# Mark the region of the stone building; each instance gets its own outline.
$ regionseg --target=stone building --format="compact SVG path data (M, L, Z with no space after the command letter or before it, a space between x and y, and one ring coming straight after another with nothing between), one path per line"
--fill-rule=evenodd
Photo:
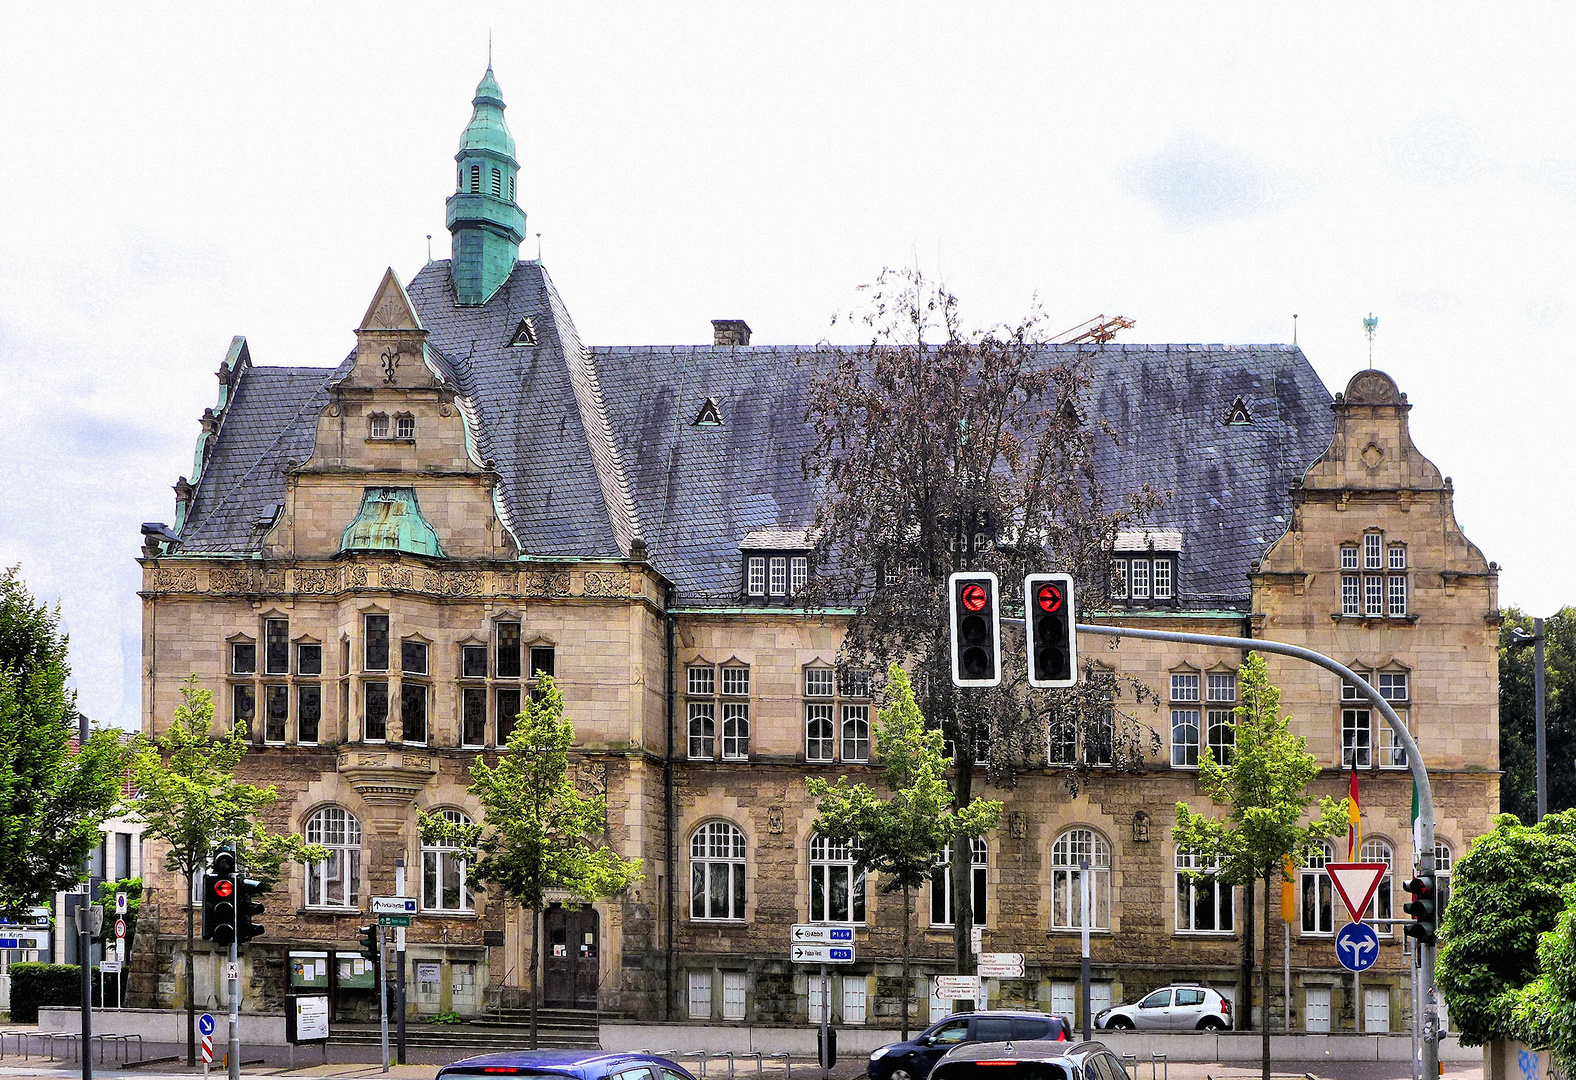
M269 898L268 937L248 948L248 995L273 1001L289 986L330 986L339 1015L366 1014L376 993L355 954L370 895L393 894L400 863L422 910L409 934L413 1009L475 1012L526 985L527 930L518 910L469 889L463 860L416 837L417 809L479 817L466 768L500 743L539 671L557 678L578 731L577 781L608 798L610 842L643 862L644 879L615 901L546 913L542 976L546 1003L646 1018L805 1022L821 1002L785 953L791 922L853 921L859 960L835 979L831 1008L839 1024L892 1024L898 1010L901 915L894 897L852 879L847 853L813 838L805 776L871 773L868 687L833 677L845 613L803 609L814 498L801 476L807 375L824 352L753 345L745 322L717 319L709 347L586 347L542 264L520 259L515 148L491 70L478 88L447 209L454 259L427 263L407 286L386 273L338 367L257 367L237 337L218 372L218 404L203 415L192 478L179 481L174 525L144 529L144 725L159 731L192 672L216 693L221 721L247 725L255 744L244 771L282 792L270 823L330 847L329 861L294 869ZM1443 866L1489 825L1497 805L1496 572L1455 524L1451 485L1410 441L1407 402L1386 374L1362 370L1334 400L1296 346L1108 345L1077 347L1096 369L1087 409L1118 429L1100 464L1111 491L1148 483L1173 493L1151 527L1118 538L1121 597L1103 620L1304 643L1369 673L1408 719L1435 778ZM1235 996L1246 897L1178 874L1193 865L1168 837L1178 800L1205 810L1197 759L1221 744L1235 699L1239 651L1087 639L1099 662L1146 681L1162 703L1145 715L1163 746L1141 775L1094 772L1073 797L1055 763L1019 777L1002 828L981 843L971 874L988 950L1026 953L1028 978L993 985L991 999L1075 1012L1078 859L1092 860L1095 1001L1130 1000L1175 978L1205 981ZM1319 791L1339 797L1352 755L1363 774L1366 854L1394 865L1377 905L1389 916L1411 861L1410 780L1381 723L1325 672L1271 659L1289 714L1329 772ZM1331 939L1345 917L1317 866L1304 872L1292 951L1295 1025L1403 1029L1409 1004L1401 934L1390 935L1357 1003ZM925 1016L928 975L950 970L950 910L942 889L925 889L916 916L918 1015ZM148 905L172 948L187 887L158 878ZM159 997L186 995L170 967Z

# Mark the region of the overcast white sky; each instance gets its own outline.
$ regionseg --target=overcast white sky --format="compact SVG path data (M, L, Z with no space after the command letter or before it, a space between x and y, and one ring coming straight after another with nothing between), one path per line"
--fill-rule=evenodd
M1575 6L1550 5L845 4L380 4L9 6L0 28L0 566L19 562L36 593L63 603L83 709L96 719L137 723L139 521L173 519L173 481L190 470L199 413L216 402L215 372L233 333L246 334L256 363L330 365L342 356L386 264L408 281L427 256L445 257L444 200L492 29L495 66L522 161L520 202L585 341L598 344L707 342L712 317L747 318L759 343L815 343L881 266L914 260L943 274L977 322L1014 319L1037 292L1055 323L1120 313L1138 321L1124 341L1250 343L1298 340L1333 393L1368 361L1362 316L1379 315L1375 360L1410 396L1415 441L1456 483L1458 516L1468 535L1502 567L1501 600L1543 615L1576 600L1570 424L1576 255Z

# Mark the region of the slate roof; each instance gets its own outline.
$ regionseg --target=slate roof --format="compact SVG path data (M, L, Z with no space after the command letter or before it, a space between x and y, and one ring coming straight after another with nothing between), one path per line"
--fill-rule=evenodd
M741 543L752 534L780 535L810 527L814 502L799 465L813 438L805 419L809 375L832 357L827 349L762 346L584 347L550 279L538 264L522 261L486 306L457 306L445 261L428 263L406 290L429 332L434 368L455 388L482 457L500 472L500 513L529 557L618 558L642 535L655 567L676 583L681 604L698 605L736 601ZM1088 418L1109 420L1120 434L1117 444L1101 439L1099 468L1108 492L1116 497L1145 483L1174 494L1151 524L1183 534L1179 589L1191 604L1239 605L1248 601L1247 567L1285 530L1291 484L1328 446L1334 431L1329 394L1300 350L1286 345L1107 345L1045 346L1047 362L1064 349L1084 353L1095 371ZM310 456L318 414L338 369L247 367L227 408L181 535L183 552L256 552L264 533L257 526L283 499L285 462ZM707 397L718 402L722 424L695 426L694 420ZM538 344L508 345L522 318L531 317ZM1238 396L1252 412L1251 424L1225 424Z
M1146 483L1173 494L1154 524L1182 531L1186 552L1178 582L1187 600L1208 606L1248 601L1247 567L1284 531L1292 481L1329 445L1334 429L1330 395L1300 350L1290 346L1166 345L1111 344L1044 347L1047 361L1058 351L1082 351L1095 369L1089 420L1109 418L1121 434L1118 445L1100 439L1099 472L1112 498ZM755 530L807 528L813 518L813 498L802 477L800 461L813 442L805 418L809 376L831 354L816 349L757 346L596 348L593 354L654 564L676 582L682 603L724 602L737 597L739 540ZM692 425L701 402L715 398L725 421L720 426ZM1236 397L1244 397L1254 418L1247 426L1224 423Z

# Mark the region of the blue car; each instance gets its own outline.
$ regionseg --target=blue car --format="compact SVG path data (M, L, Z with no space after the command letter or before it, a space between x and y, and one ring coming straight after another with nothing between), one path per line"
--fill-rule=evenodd
M1022 1011L991 1010L980 1012L953 1014L934 1024L909 1041L889 1044L878 1049L870 1055L867 1073L869 1080L926 1080L935 1064L950 1050L969 1043L1039 1041L1066 1041L1072 1027L1065 1018L1045 1013Z
M501 1052L467 1058L444 1066L437 1072L437 1080L447 1077L473 1077L526 1076L547 1078L551 1080L696 1080L693 1076L675 1062L654 1055L641 1053L611 1053L599 1050L544 1049Z

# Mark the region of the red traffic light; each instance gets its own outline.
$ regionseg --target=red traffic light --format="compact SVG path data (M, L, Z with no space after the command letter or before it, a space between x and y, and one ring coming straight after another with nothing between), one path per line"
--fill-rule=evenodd
M960 592L960 601L969 612L979 612L985 607L988 601L988 595L984 587L976 583L967 583Z
M1063 601L1061 589L1056 585L1048 583L1040 586L1037 592L1037 604L1043 611L1054 613L1061 608Z
M228 898L234 893L234 885L232 880L227 878L221 878L214 883L214 893L219 897Z

